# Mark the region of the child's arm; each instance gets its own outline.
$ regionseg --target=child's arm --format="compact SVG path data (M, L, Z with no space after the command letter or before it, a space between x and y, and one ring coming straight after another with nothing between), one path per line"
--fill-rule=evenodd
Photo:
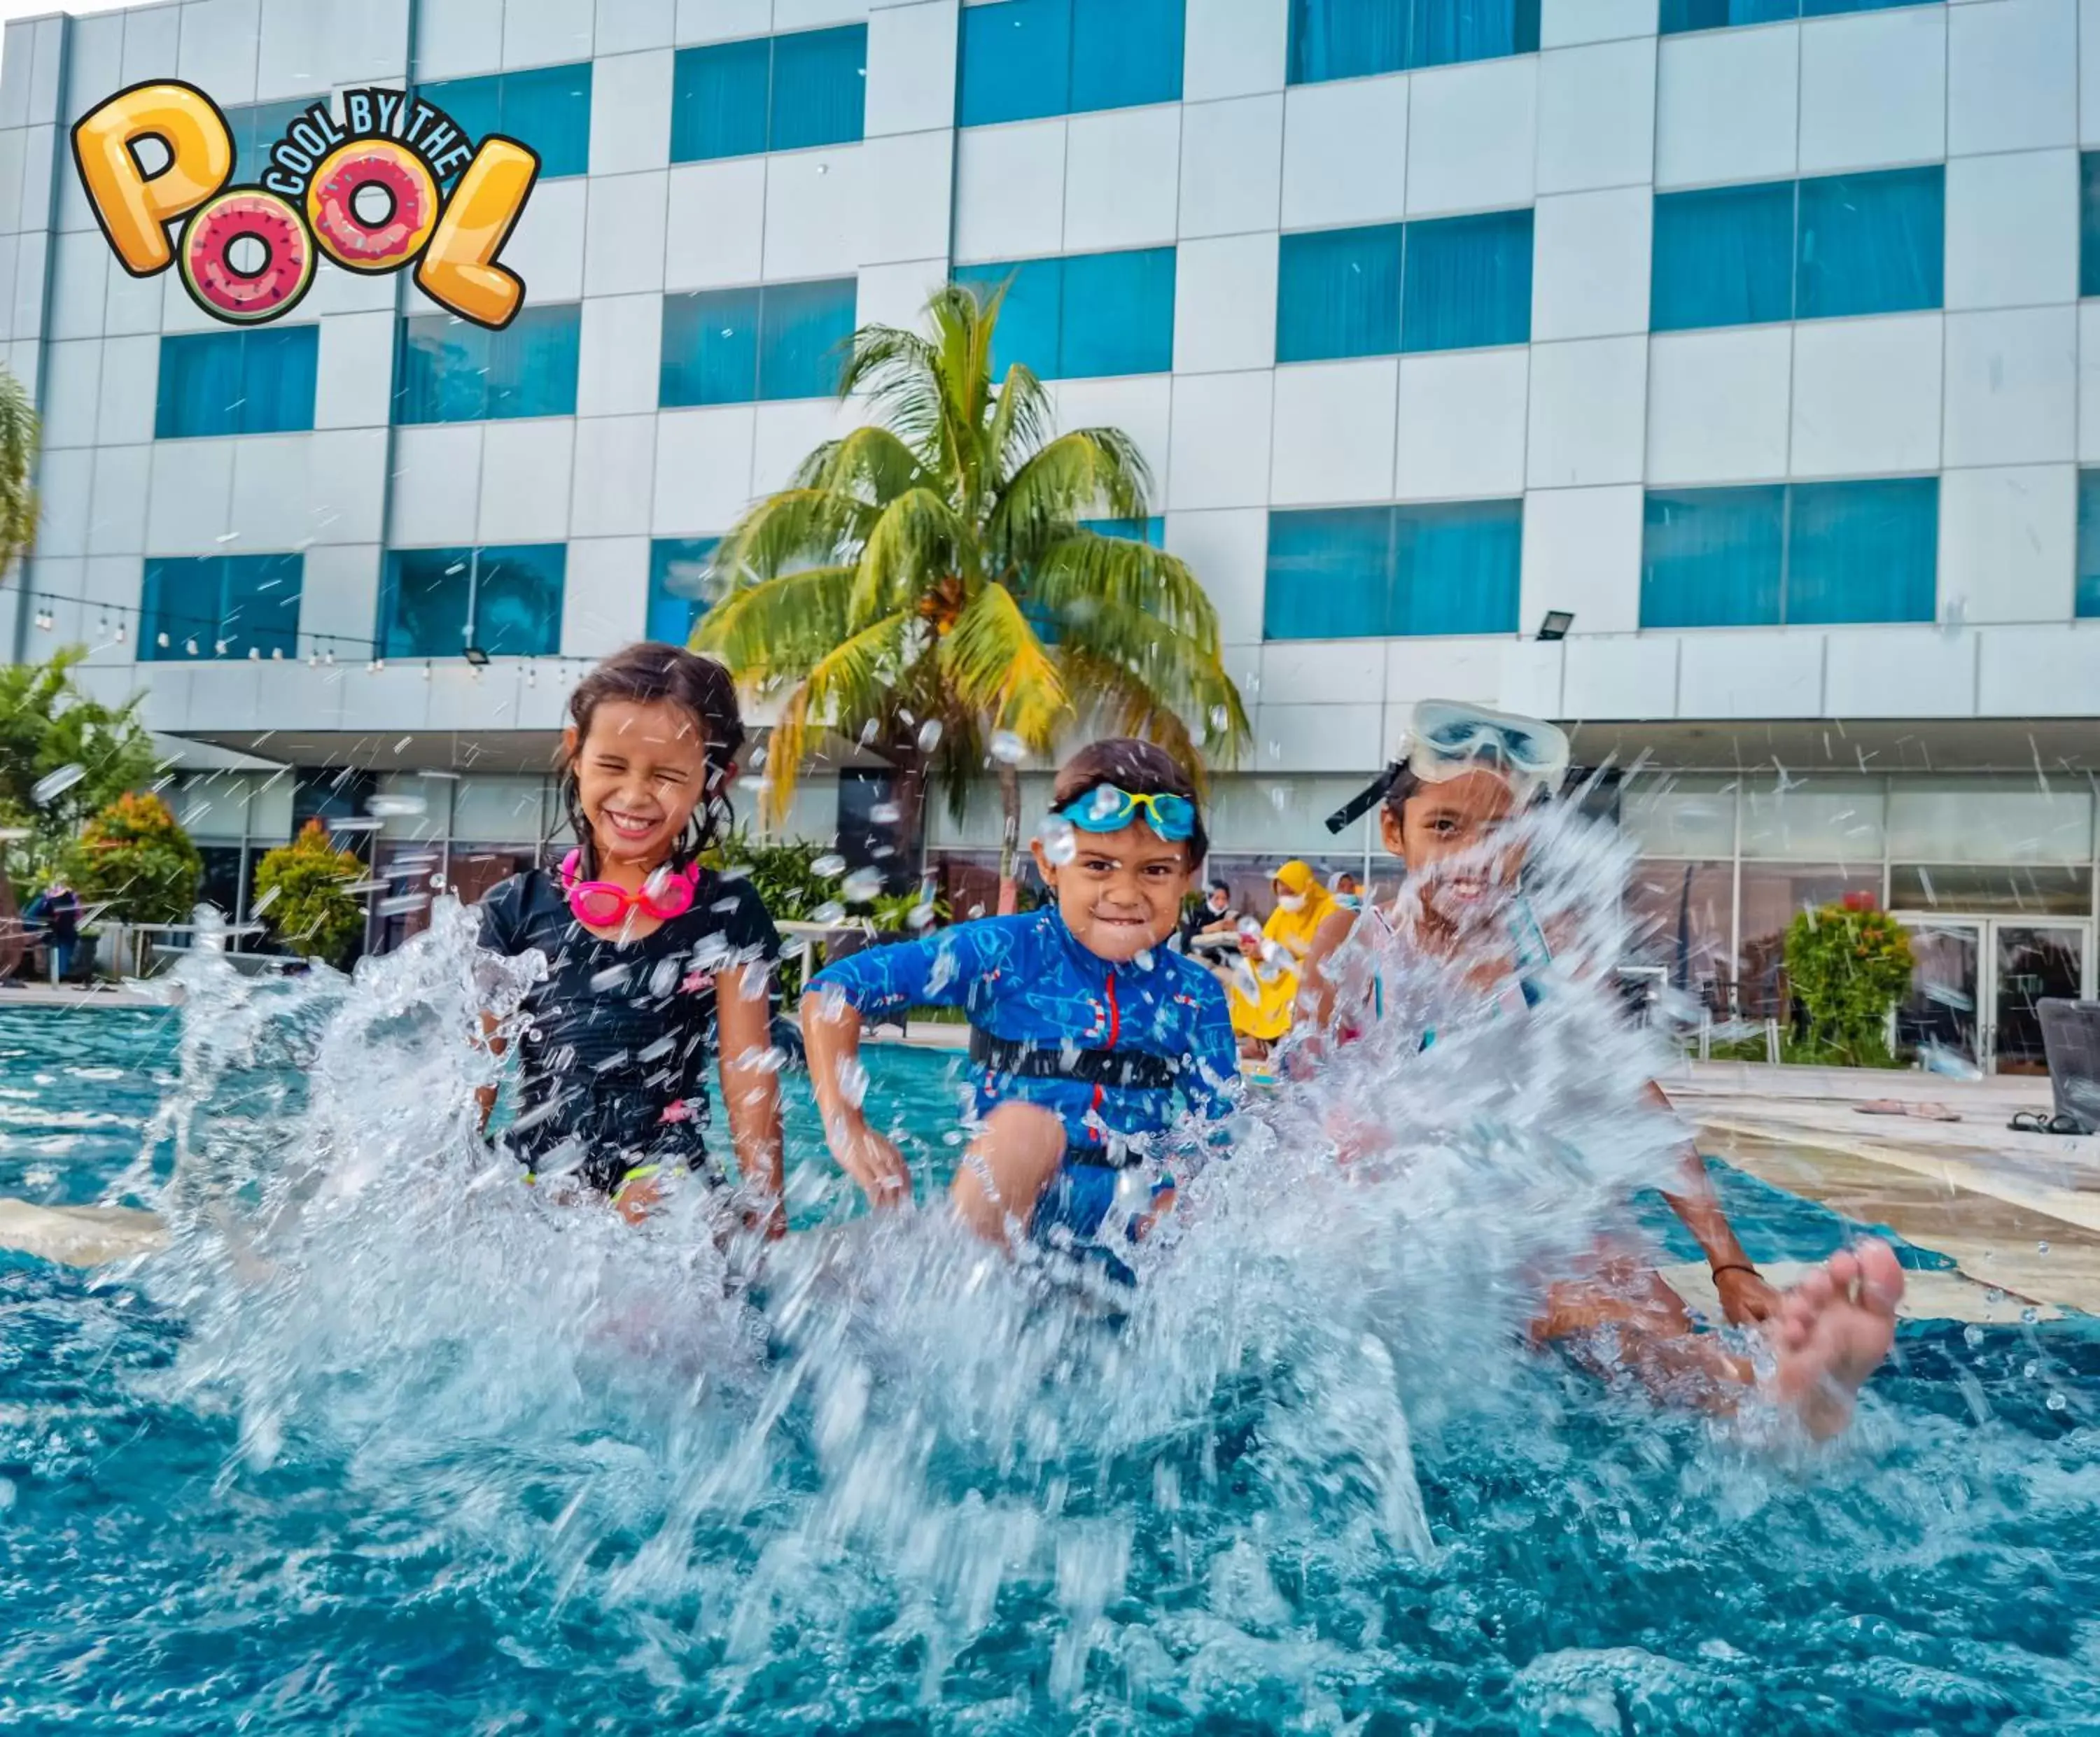
M1755 1270L1722 1207L1695 1144L1687 1143L1682 1161L1683 1188L1674 1192L1664 1190L1664 1198L1698 1242L1707 1258L1727 1320L1733 1325L1767 1320L1778 1313L1780 1295ZM1647 1101L1668 1112L1672 1107L1660 1087L1650 1082L1643 1095Z
M1327 962L1351 934L1360 914L1339 908L1322 919L1299 969L1295 1018L1304 1031L1298 1053L1305 1062L1317 1061L1325 1036L1333 1024L1336 998L1335 986L1326 969Z
M770 1238L785 1234L783 1128L777 1069L766 1065L771 1043L770 970L765 961L757 959L717 972L716 984L719 1070L739 1176L760 1197L756 1219Z

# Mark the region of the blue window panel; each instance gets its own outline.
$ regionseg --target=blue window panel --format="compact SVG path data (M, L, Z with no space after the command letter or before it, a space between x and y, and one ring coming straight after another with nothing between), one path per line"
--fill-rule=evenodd
M1003 379L1008 368L1018 363L1043 378L1056 377L1064 282L1063 261L1053 258L1011 265L998 264L957 267L953 274L955 282L973 286L981 302L986 302L1004 286L993 342L991 364L995 377Z
M2078 479L2076 576L2075 612L2080 618L2100 617L2100 470L2080 470Z
M1795 184L1780 182L1659 195L1653 201L1651 328L1661 331L1773 322L1792 318Z
M2080 156L2080 293L2082 298L2100 295L2100 152L2086 152Z
M1282 236L1280 242L1276 359L1285 363L1394 353L1400 346L1404 227L1396 224Z
M771 54L770 39L761 37L678 50L674 60L671 160L675 162L711 160L764 152L766 144Z
M1793 485L1789 500L1784 618L1789 625L1860 622L1929 622L1935 618L1939 489L1937 478Z
M1291 0L1289 20L1287 82L1296 85L1401 71L1407 64L1412 9L1409 0Z
M592 62L584 62L432 83L417 87L417 95L446 112L474 143L497 133L522 143L539 154L543 179L587 174L592 95Z
M706 588L707 566L720 540L660 538L652 541L645 637L651 641L683 646L688 643L697 623L710 606Z
M760 290L757 287L664 297L659 401L665 408L751 402L757 397Z
M1382 637L1388 632L1394 571L1394 514L1389 507L1272 512L1269 517L1264 604L1264 637L1276 640Z
M1394 509L1396 574L1388 632L1402 636L1515 633L1518 625L1523 502L1514 500L1427 506L1405 506Z
M1659 32L1665 34L1790 20L1798 15L1798 0L1661 0Z
M505 330L494 333L452 315L418 315L404 320L395 391L395 422L410 425L575 414L580 343L580 308L573 303L523 309Z
M1540 0L1413 0L1412 26L1408 51L1408 64L1418 68L1534 52L1539 48Z
M1090 519L1079 522L1081 528L1102 536L1141 541L1154 548L1163 548L1164 517L1153 516L1141 521L1130 518Z
M1169 372L1171 367L1176 250L1172 247L1065 258L1060 334L1059 373L1063 377L1098 377Z
M1931 3L1941 3L1941 0L1801 0L1800 12L1804 18L1873 11Z
M867 27L860 25L783 35L774 38L769 149L781 151L859 140L863 136Z
M161 342L155 437L170 439L307 430L312 428L319 328L308 324L166 337Z
M673 161L703 161L859 140L863 135L866 77L866 25L856 25L682 49L674 58L671 157Z
M551 655L558 651L567 546L547 544L390 551L382 579L377 637L382 655L401 658L446 658L461 656L469 646L502 655Z
M1785 487L1776 486L1649 493L1646 498L1641 585L1641 626L1650 628L1777 624L1780 619L1785 532Z
M1180 100L1182 92L1185 0L1072 0L1070 93L1070 108L1080 112Z
M234 161L228 185L256 183L267 165L269 151L283 136L287 127L307 111L316 98L236 106L223 110L234 149Z
M1531 209L1418 222L1406 226L1403 294L1400 320L1400 348L1412 352L1528 342L1530 333L1533 219Z
M857 284L854 279L765 286L761 293L757 395L762 401L829 396L837 394L854 321Z
M959 95L960 124L966 126L1055 116L1071 111L1071 0L999 0L999 3L963 7L960 15Z
M1943 306L1944 166L1935 165L1924 168L1805 179L1800 183L1798 271L1795 301L1797 317L1802 319L1895 312L1938 307Z
M142 661L248 657L252 650L263 657L291 657L296 652L303 567L302 554L284 554L149 558L144 567L139 655Z

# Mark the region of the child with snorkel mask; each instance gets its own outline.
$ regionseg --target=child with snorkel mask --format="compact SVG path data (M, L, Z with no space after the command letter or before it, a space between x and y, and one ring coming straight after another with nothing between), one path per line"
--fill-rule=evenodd
M1112 738L1081 749L1057 773L1050 816L1031 849L1051 897L1037 912L964 923L916 941L867 950L828 966L814 977L801 1005L809 1066L832 1153L878 1207L910 1201L912 1179L899 1148L871 1126L852 1087L863 1020L929 1004L964 1008L973 1025L968 1117L973 1139L951 1185L952 1206L964 1225L987 1241L1008 1245L1024 1237L1097 1257L1118 1281L1131 1276L1118 1253L1171 1202L1171 1177L1163 1170L1165 1136L1185 1107L1200 1122L1227 1114L1237 1062L1223 990L1207 968L1166 946L1207 846L1192 777L1165 749L1135 738Z
M1402 756L1327 825L1338 832L1378 804L1381 843L1405 871L1401 893L1390 903L1330 915L1306 957L1299 1012L1315 1030L1342 1036L1388 1015L1380 993L1380 962L1429 959L1471 993L1517 1017L1551 991L1552 949L1522 887L1524 848L1506 832L1517 815L1556 796L1569 764L1567 738L1550 723L1451 702L1424 700L1414 707ZM1782 1295L1758 1276L1723 1213L1696 1148L1686 1144L1678 1186L1664 1196L1705 1252L1727 1322L1763 1326L1775 1356L1772 1395L1797 1409L1811 1433L1829 1435L1846 1426L1857 1390L1888 1352L1904 1280L1887 1245L1864 1239ZM1604 1249L1589 1272L1548 1285L1531 1331L1538 1342L1564 1342L1633 1373L1657 1393L1682 1391L1688 1377L1710 1409L1731 1409L1758 1380L1751 1360L1696 1329L1682 1301L1646 1260ZM1651 1082L1648 1099L1666 1111L1669 1101Z

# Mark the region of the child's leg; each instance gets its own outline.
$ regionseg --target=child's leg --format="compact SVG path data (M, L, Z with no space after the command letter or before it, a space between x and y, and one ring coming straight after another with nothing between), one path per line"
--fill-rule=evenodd
M981 1238L1004 1245L1010 1241L1009 1224L1017 1224L1025 1233L1040 1196L1058 1170L1067 1145L1062 1119L1039 1106L1016 1102L1000 1105L986 1117L956 1172L951 1188L951 1200L960 1219Z
M1541 1342L1567 1338L1579 1358L1602 1373L1617 1369L1633 1374L1654 1394L1723 1413L1735 1411L1757 1382L1754 1364L1715 1336L1696 1333L1680 1298L1652 1271L1619 1260L1603 1263L1593 1277L1555 1285L1532 1334ZM1894 1338L1895 1309L1904 1288L1901 1267L1887 1245L1871 1239L1833 1258L1787 1294L1780 1316L1767 1327L1776 1363L1767 1396L1796 1410L1811 1434L1822 1439L1838 1433L1848 1424L1857 1391L1886 1356Z

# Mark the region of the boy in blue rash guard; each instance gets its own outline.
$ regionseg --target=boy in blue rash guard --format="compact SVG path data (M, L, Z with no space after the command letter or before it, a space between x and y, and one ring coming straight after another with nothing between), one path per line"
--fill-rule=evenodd
M1202 1120L1229 1113L1238 1063L1224 992L1208 970L1165 947L1207 844L1189 774L1160 747L1119 738L1090 745L1061 769L1052 800L1054 849L1038 838L1033 853L1052 897L1036 913L969 922L915 941L869 949L821 971L802 1003L810 1069L832 1153L878 1206L909 1200L911 1179L898 1147L873 1128L840 1081L854 1074L862 1019L931 1004L964 1007L973 1026L970 1116L975 1135L951 1191L956 1213L978 1236L1003 1244L1018 1228L1047 1242L1139 1234L1145 1210L1162 1210L1171 1184L1129 1175L1154 1160L1180 1100ZM1122 1197L1126 1221L1109 1222Z

